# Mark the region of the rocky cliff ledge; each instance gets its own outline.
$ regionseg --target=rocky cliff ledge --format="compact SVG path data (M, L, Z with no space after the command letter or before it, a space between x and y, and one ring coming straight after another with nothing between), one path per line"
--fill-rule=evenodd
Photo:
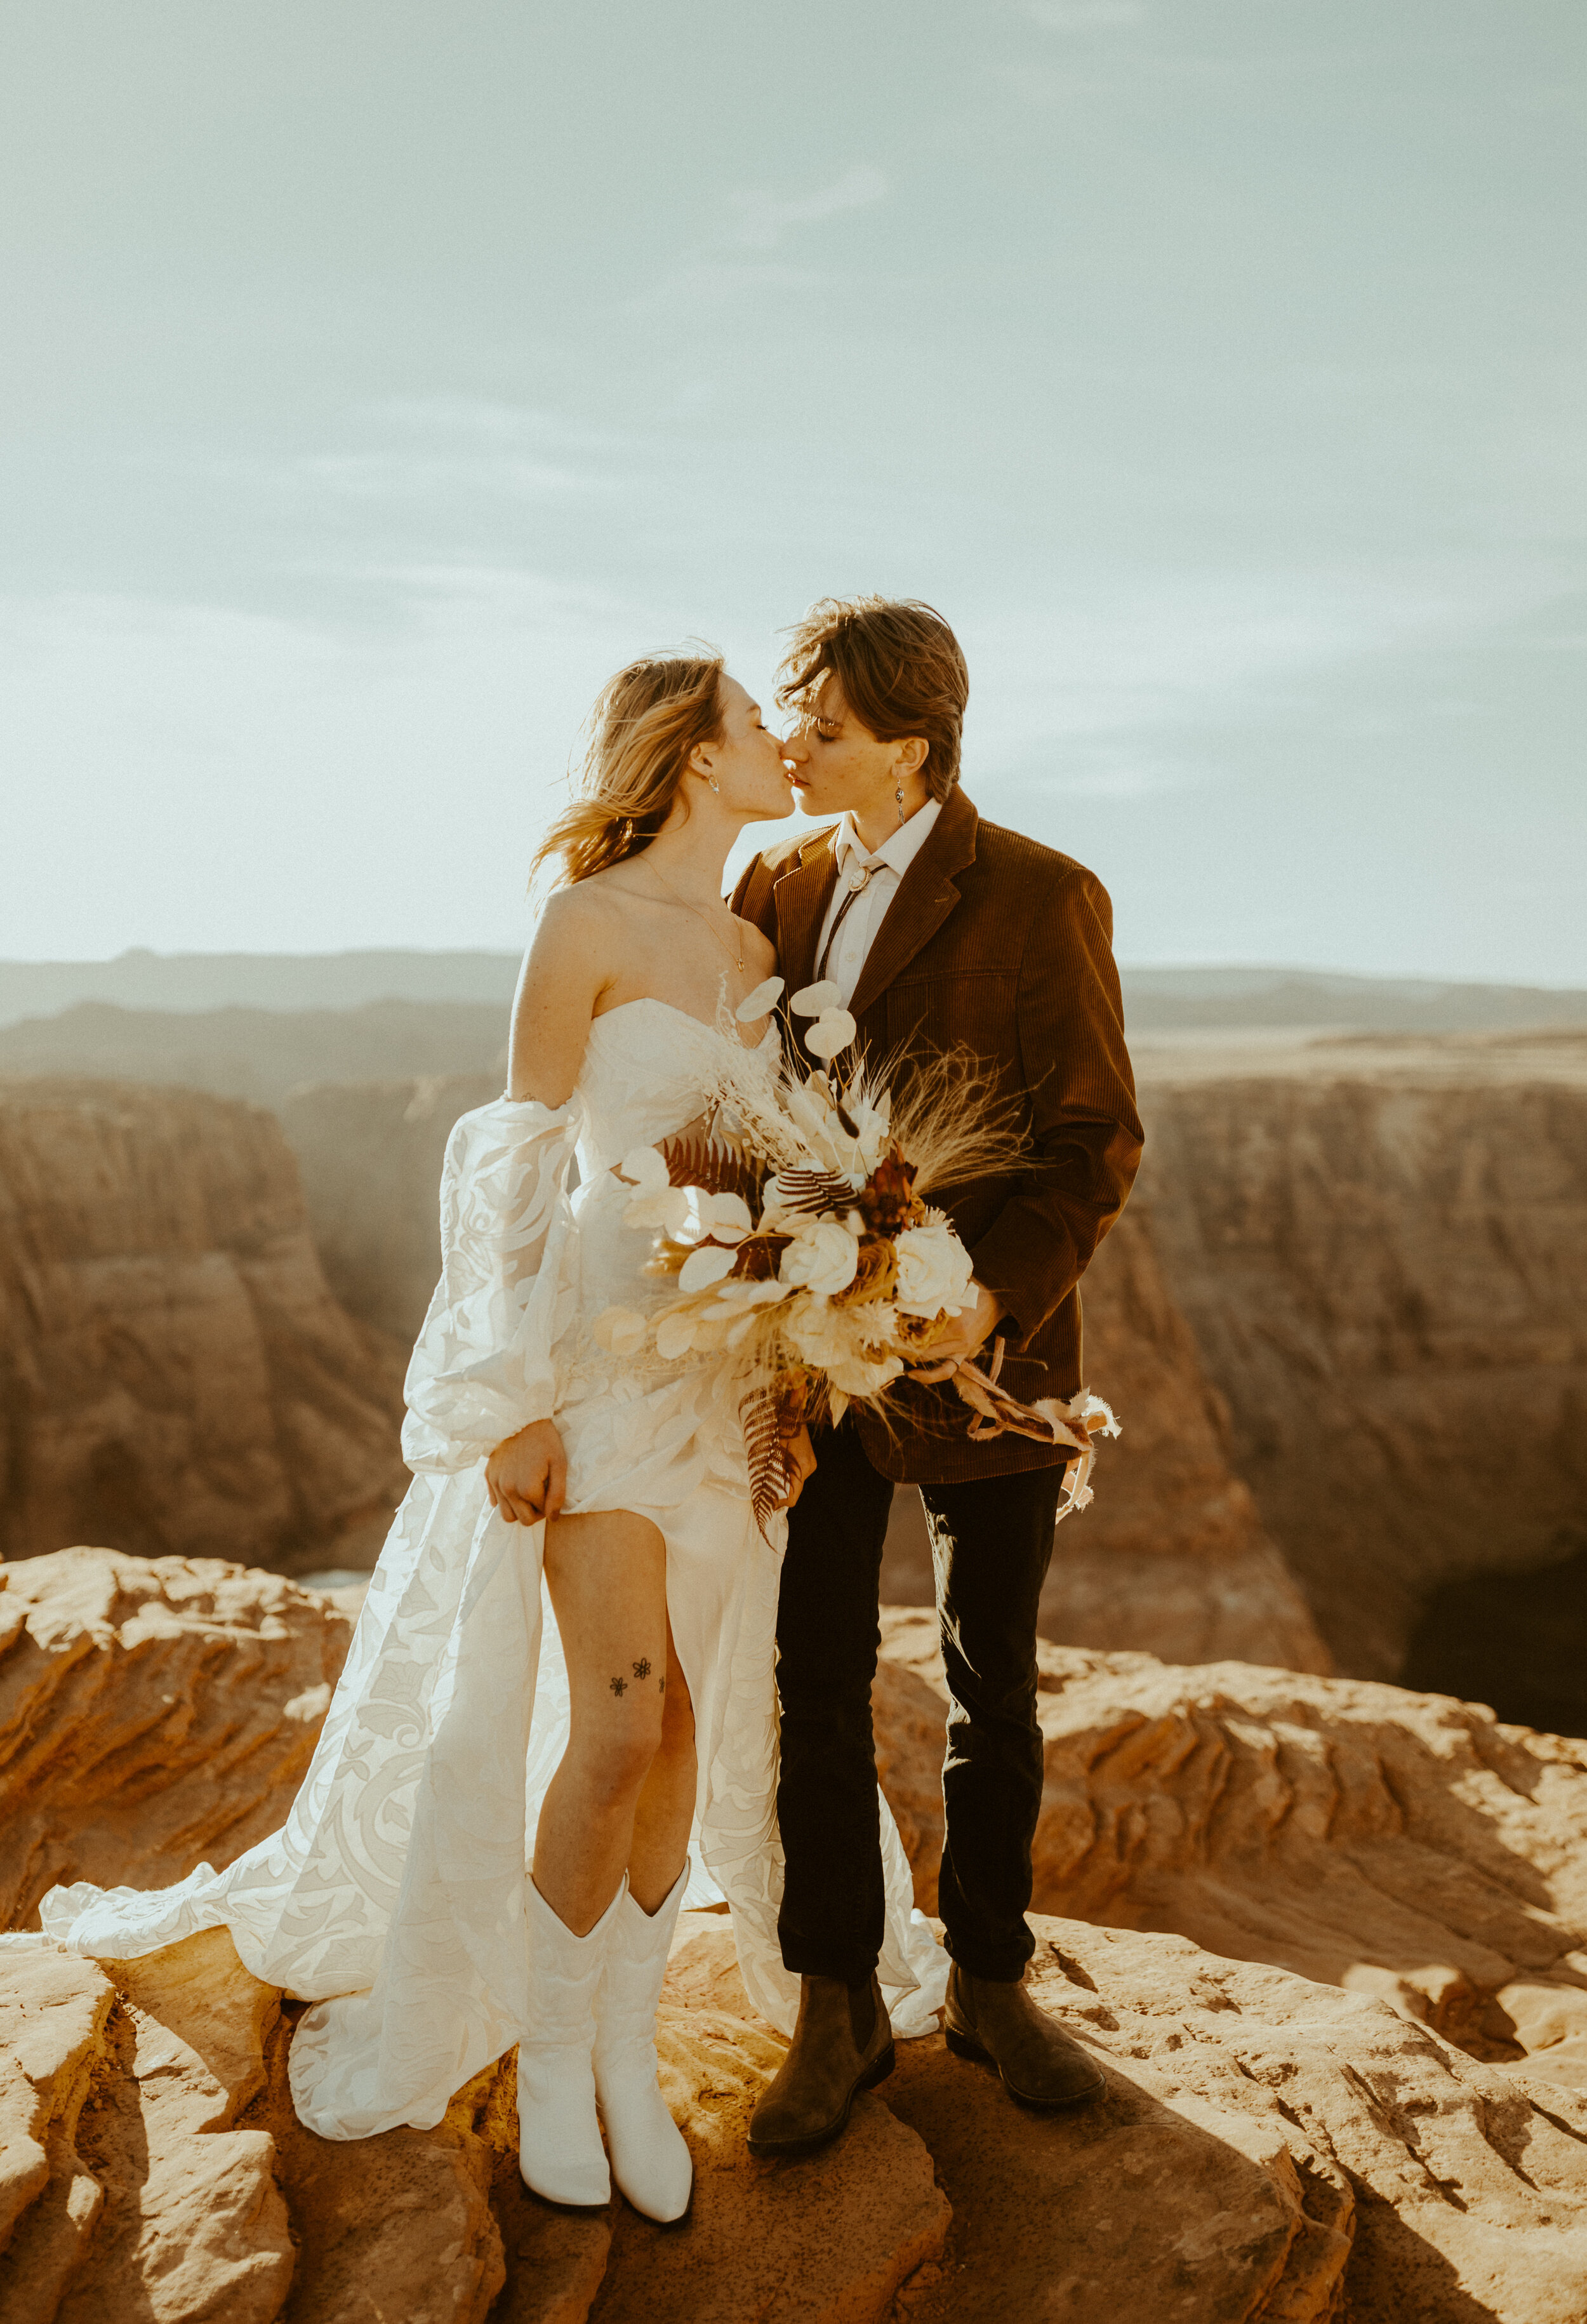
M372 1523L381 1532L407 1481L395 1448L405 1351L341 1308L329 1292L306 1219L295 1162L273 1115L245 1103L128 1084L48 1080L0 1084L0 1549L13 1558L97 1536L142 1554L225 1553L251 1562L335 1563L338 1538Z
M291 2116L284 2070L298 2008L247 1975L221 1932L135 1963L81 1962L21 1933L0 1947L0 2314L27 2324L144 2316L164 2324L1000 2324L1028 2314L1102 2324L1160 2315L1206 2324L1576 2324L1587 2307L1587 2100L1574 2087L1570 2009L1587 1988L1580 1864L1587 1807L1582 1747L1498 1728L1468 1707L1290 1673L1170 1669L1145 1657L1043 1651L1048 1774L1034 1990L1105 2067L1106 2098L1071 2116L1030 2116L937 2038L901 2046L898 2069L834 2147L801 2163L757 2166L743 2148L745 2118L781 2047L748 2006L720 1917L692 1914L681 1926L660 2026L665 2086L696 2158L697 2198L686 2228L659 2231L628 2210L560 2214L527 2197L517 2177L510 2060L475 2079L437 2128L337 2146L312 2137ZM276 1818L318 1720L346 1627L328 1602L271 1576L79 1550L0 1571L0 1765L29 1794L62 1877L165 1879L203 1853L222 1863ZM886 1781L927 1888L941 1705L928 1621L907 1609L890 1614L877 1714ZM227 1751L217 1706L247 1694ZM1211 1950L1173 1931L1196 1915Z

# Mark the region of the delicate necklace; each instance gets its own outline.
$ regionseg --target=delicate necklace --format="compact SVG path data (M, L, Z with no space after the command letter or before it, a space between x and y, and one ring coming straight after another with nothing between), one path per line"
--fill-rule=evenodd
M718 928L700 908L688 901L653 863L647 862L646 866L675 899L700 918L726 955L733 961L737 970L741 973L743 970L743 922L735 916L735 925L738 931L738 950L737 959Z

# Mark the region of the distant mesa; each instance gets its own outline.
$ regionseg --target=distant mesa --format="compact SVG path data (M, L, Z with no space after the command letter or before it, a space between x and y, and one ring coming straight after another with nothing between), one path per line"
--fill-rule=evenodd
M0 963L0 1028L28 1018L52 1017L84 1001L111 1002L123 1009L191 1012L239 1007L289 1011L354 1009L373 1001L509 1005L519 964L516 952L372 950L318 954L160 954L139 947L105 962ZM1370 1032L1481 1032L1560 1025L1587 1026L1587 992L1522 986L1367 976L1282 966L1232 965L1124 969L1124 983L1129 1023L1135 1033L1259 1027Z

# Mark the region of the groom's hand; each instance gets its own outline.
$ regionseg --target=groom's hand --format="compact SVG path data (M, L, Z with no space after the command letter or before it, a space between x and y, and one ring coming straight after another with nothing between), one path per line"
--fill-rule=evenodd
M978 1283L971 1283L976 1296L974 1305L960 1311L924 1351L924 1364L911 1369L911 1378L925 1384L948 1378L960 1359L974 1356L992 1336L1005 1310L996 1296Z
M543 1420L531 1425L495 1447L486 1464L486 1484L491 1503L509 1523L535 1524L559 1516L565 1497L566 1460L560 1434L552 1421Z

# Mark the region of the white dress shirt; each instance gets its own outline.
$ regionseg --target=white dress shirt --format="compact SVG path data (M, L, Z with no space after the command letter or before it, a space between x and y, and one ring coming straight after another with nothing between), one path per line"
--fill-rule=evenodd
M822 922L816 950L817 973L839 985L845 1007L851 1001L870 949L904 873L931 833L940 813L940 803L930 799L872 853L865 847L847 810L837 827L834 843L839 877ZM823 971L819 966L846 899L852 892L854 899L842 918Z

